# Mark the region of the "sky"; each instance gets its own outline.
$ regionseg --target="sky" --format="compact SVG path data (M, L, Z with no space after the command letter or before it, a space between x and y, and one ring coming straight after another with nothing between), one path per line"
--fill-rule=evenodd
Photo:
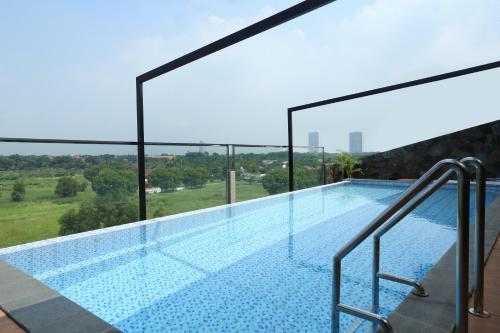
M318 10L149 82L144 85L146 141L269 144L287 144L286 111L288 107L494 61L500 60L500 0L467 1L463 0L339 0ZM147 71L292 5L299 0L242 0L128 1L124 0L54 1L0 1L0 37L2 41L0 56L0 137L126 140L136 140L135 77ZM480 74L302 112L294 115L295 139L296 144L307 144L307 131L320 131L320 143L330 151L347 150L349 131L363 131L365 151L382 151L500 118L499 100L500 69ZM51 150L53 146L0 144L0 152L16 150L34 151Z

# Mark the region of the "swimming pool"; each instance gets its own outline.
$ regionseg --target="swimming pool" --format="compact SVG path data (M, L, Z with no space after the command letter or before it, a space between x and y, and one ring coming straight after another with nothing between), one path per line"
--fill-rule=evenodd
M126 332L330 332L332 257L340 247L349 240L407 188L408 183L390 182L353 181L340 183L251 201L59 238L0 250L0 258L17 267L116 327ZM456 191L453 185L445 185L382 239L381 266L383 271L418 279L425 275L455 241ZM341 302L368 309L371 302L371 238L344 259ZM411 288L382 279L380 297L382 314L388 315L405 297ZM352 324L353 317L341 313L341 330ZM486 199L489 205L499 192L488 188Z

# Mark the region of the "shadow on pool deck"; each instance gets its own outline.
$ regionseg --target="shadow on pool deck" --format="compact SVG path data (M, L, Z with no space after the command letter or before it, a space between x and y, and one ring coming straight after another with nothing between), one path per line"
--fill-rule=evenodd
M105 333L116 333L120 331L83 308L7 263L0 261L0 309L28 332L37 333L82 333L86 332ZM11 325L13 321L9 319L5 325ZM4 332L12 333L17 332L8 330Z

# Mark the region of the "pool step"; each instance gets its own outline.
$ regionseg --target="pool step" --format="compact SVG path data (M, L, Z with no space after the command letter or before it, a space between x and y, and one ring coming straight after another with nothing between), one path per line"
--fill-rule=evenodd
M343 333L375 333L378 328L378 324L374 327L373 323L370 322L366 320L359 318L355 318L351 324L347 327Z
M360 332L356 332L365 321L364 319L359 318L355 318L351 324L346 328L345 332L348 333L358 333Z

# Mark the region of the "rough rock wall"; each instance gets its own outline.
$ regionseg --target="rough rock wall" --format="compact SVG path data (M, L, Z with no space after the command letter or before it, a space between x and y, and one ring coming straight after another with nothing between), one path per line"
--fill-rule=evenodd
M391 150L367 156L362 158L363 178L387 179L418 178L436 162L445 158L452 158L459 159L468 156L473 156L479 158L485 163L488 178L500 178L500 120L466 129Z

